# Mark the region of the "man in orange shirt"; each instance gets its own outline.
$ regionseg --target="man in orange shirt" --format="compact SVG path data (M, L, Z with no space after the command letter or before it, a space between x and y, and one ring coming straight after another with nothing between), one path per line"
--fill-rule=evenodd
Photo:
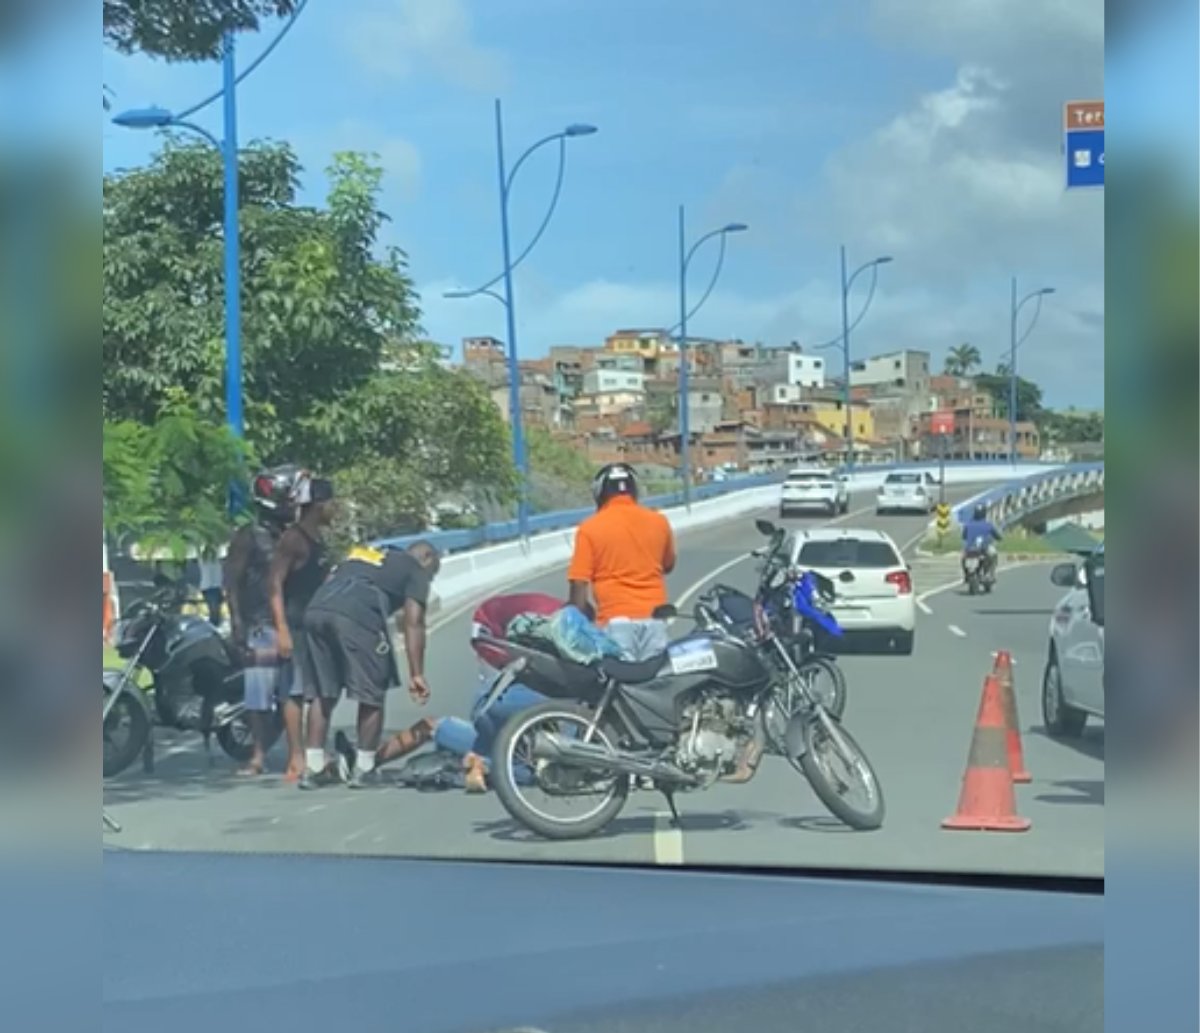
M672 528L663 514L638 504L638 488L633 468L621 463L604 466L594 478L592 488L598 511L577 528L573 557L568 570L570 603L586 613L595 599L596 623L618 642L632 660L647 659L666 650L669 640L666 623L652 616L657 609L668 602L665 576L674 569L676 558Z

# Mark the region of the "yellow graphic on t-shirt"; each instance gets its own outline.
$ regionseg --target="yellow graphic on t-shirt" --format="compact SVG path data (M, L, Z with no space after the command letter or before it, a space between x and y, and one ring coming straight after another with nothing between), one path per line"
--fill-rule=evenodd
M352 547L347 556L347 561L357 560L376 567L382 566L385 558L385 552L368 546L359 545Z

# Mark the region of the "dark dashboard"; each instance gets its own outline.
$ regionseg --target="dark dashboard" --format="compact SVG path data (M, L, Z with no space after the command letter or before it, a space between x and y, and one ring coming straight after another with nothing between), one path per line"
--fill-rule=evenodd
M103 1028L130 1033L235 1033L251 1029L482 1033L516 1029L563 1033L706 1033L720 1031L855 1033L988 1033L1094 1031L1103 1027L1103 900L1100 883L1068 892L781 875L303 856L211 855L107 851L103 860Z

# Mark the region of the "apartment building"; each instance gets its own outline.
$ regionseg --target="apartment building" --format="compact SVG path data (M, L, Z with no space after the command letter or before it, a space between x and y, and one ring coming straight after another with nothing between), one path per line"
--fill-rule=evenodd
M851 364L850 377L851 387L868 387L880 391L886 388L920 398L929 396L930 378L930 356L927 351L903 350L856 361Z
M789 350L786 354L787 373L785 386L804 388L824 388L826 384L826 365L824 357Z
M481 379L490 386L495 386L507 380L507 355L504 343L493 337L464 337L462 341L463 363L466 370Z
M625 369L597 368L584 373L582 379L582 393L586 395L611 394L619 393L636 395L640 403L645 393L645 374L639 371Z
M946 457L950 459L973 460L1006 459L1009 454L1010 425L1007 419L992 414L980 415L973 408L954 409L954 431L945 438ZM932 413L922 413L916 420L912 435L921 456L933 458L940 456L943 443L941 436L932 434ZM1018 421L1016 425L1016 454L1020 459L1035 460L1042 454L1040 435L1037 426L1029 421Z

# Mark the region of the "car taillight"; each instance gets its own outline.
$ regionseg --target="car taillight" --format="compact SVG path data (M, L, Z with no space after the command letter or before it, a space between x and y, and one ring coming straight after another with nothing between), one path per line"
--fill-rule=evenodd
M895 571L886 575L886 581L896 586L900 595L906 595L911 593L912 589L912 583L910 575L907 571Z

